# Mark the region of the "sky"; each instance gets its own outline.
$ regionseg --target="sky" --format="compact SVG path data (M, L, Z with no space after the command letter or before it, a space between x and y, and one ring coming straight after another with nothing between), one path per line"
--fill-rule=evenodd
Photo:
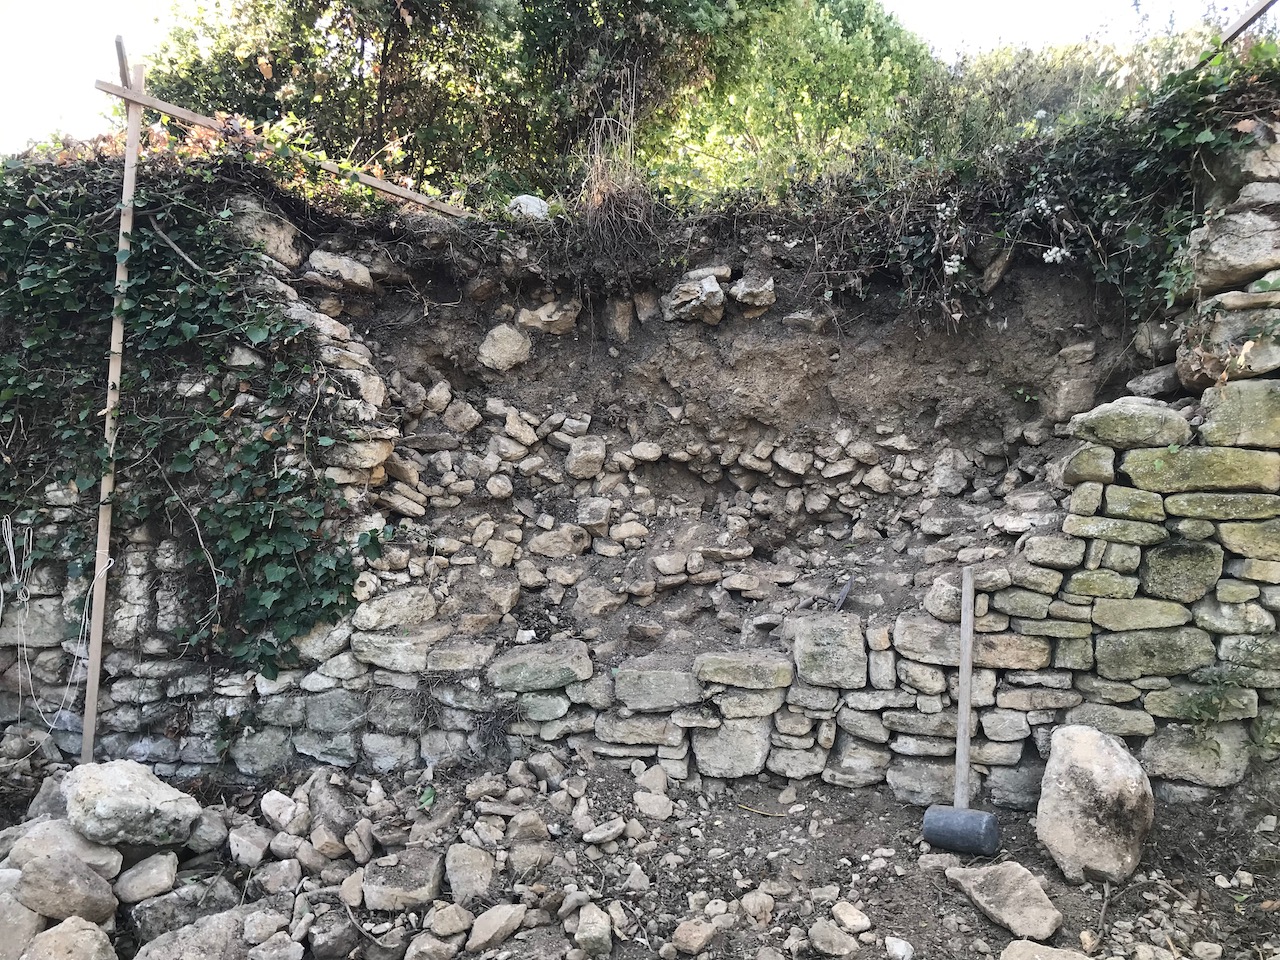
M59 131L84 139L109 129L112 98L93 89L95 79L119 81L113 39L122 34L132 62L146 57L181 15L174 12L174 0L0 0L0 34L8 40L5 56L0 59L0 89L6 90L5 105L0 110L0 154L21 149L30 141ZM1007 44L1034 46L1068 43L1089 37L1125 42L1144 24L1152 32L1194 25L1209 9L1228 21L1250 5L1249 0L1138 0L1137 9L1133 0L1072 0L1063 4L1037 0L882 0L885 6L945 58ZM178 0L189 9L193 0Z

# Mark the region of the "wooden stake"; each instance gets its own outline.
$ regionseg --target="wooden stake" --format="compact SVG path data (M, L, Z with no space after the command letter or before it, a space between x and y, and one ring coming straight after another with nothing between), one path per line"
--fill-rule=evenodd
M1247 30L1255 22L1267 12L1277 0L1259 0L1254 6L1247 11L1229 28L1222 41L1224 47L1231 43Z
M957 697L958 705L957 717L958 727L956 746L956 761L953 806L961 811L969 807L970 761L970 723L972 707L972 673L975 605L975 576L973 567L967 566L962 569L961 624L961 641Z
M128 258L133 221L137 166L140 145L142 106L134 102L127 102L127 125L120 223L104 426L107 460L101 483L93 586L88 674L86 686L81 763L92 763L94 750L107 591L107 574L111 564L110 542L113 510L112 498L115 487L114 458L125 333L123 307L129 274ZM145 74L143 66L136 66L132 70L131 88L139 92L143 89Z
M95 89L118 96L129 104L136 104L155 110L182 122L224 133L228 126L219 120L205 116L148 95L136 88L131 89L102 81L95 81ZM360 171L349 173L333 162L325 161L318 163L319 168L341 177L352 176L361 183L373 189L402 200L413 202L453 217L468 218L472 216L469 211L443 202ZM245 138L256 143L261 138L248 134Z

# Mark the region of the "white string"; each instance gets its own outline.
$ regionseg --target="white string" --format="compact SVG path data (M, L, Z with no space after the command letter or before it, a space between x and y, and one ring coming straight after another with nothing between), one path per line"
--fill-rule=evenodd
M18 681L18 714L21 722L24 695L22 679L24 673L31 701L49 733L53 733L56 719L74 699L76 664L87 657L87 645L90 626L92 596L99 580L105 578L115 563L114 557L109 557L102 571L96 574L84 599L77 639L72 661L59 703L51 718L45 711L35 690L29 647L26 636L27 609L20 610L18 622L20 671ZM34 528L26 527L22 536L22 560L19 564L12 520L8 515L0 520L0 534L8 559L11 585L19 602L25 605L30 601L30 582L34 552ZM30 758L40 749L38 745L21 758L0 764L0 766L14 766ZM3 619L6 591L0 587L0 619Z

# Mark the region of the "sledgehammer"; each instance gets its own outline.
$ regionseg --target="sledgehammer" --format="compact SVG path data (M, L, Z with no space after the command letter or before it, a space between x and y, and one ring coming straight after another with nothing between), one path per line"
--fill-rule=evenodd
M961 623L961 648L960 652L954 805L934 804L927 809L923 821L922 837L931 845L955 851L992 857L1000 847L1000 833L998 821L992 813L969 809L971 692L972 682L975 595L973 567L965 567L962 572Z

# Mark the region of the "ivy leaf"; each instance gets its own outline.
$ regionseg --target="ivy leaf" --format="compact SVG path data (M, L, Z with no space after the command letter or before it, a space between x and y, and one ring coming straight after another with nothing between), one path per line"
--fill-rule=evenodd
M256 346L267 340L270 334L268 328L263 324L253 324L246 328L245 334L250 343Z
M283 583L288 574L287 568L275 562L271 562L266 565L264 569L264 577L267 583L272 584L279 583Z

